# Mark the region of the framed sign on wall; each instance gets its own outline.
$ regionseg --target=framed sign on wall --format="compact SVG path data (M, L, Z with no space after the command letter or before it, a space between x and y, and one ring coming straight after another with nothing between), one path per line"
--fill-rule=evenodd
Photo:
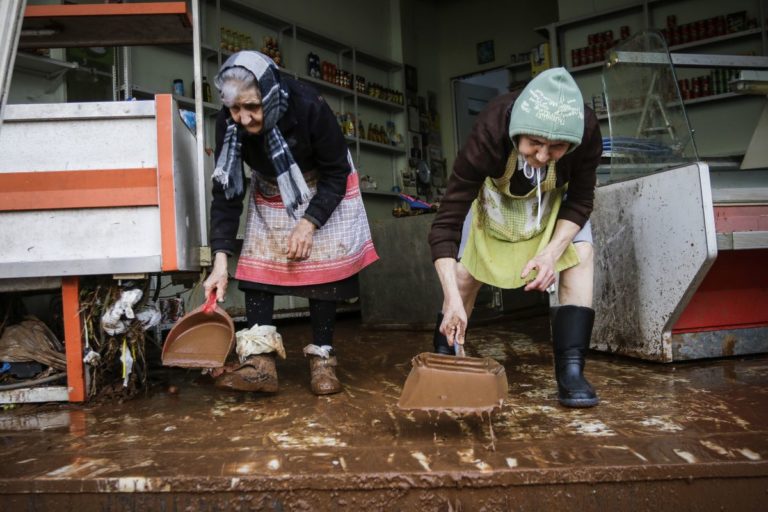
M487 40L477 44L477 60L478 64L486 64L495 61L494 40Z

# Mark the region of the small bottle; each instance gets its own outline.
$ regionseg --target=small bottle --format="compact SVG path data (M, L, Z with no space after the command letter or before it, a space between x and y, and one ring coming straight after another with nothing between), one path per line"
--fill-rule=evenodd
M174 79L173 82L173 94L180 96L184 96L184 84L182 79Z
M203 101L206 102L211 102L212 100L212 93L210 85L207 80L207 77L204 76L202 82L202 93Z

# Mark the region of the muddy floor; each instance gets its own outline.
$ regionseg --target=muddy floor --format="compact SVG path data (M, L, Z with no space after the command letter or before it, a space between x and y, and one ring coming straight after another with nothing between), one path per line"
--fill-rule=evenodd
M280 327L289 357L279 363L280 391L275 396L219 391L199 371L156 369L152 394L122 403L25 406L0 413L0 510L374 510L549 510L557 508L592 510L764 510L768 501L768 357L762 356L670 365L653 364L598 354L589 359L586 372L600 395L601 405L591 409L566 409L557 404L547 321L544 317L525 321L505 321L472 328L467 343L467 355L490 357L505 365L510 393L501 411L485 417L400 411L396 405L413 356L431 348L431 333L364 330L355 318L339 321L336 343L344 392L330 397L314 397L309 388L309 370L300 350L309 340L309 323L301 320Z

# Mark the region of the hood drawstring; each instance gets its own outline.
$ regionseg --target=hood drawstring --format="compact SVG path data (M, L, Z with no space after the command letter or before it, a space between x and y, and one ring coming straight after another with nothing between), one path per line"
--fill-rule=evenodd
M541 205L542 201L541 186L541 168L534 168L525 160L523 167L524 176L528 179L533 181L534 174L535 172L536 178L535 182L537 189L537 203L538 201L537 209L536 228L540 229L542 214L542 210Z

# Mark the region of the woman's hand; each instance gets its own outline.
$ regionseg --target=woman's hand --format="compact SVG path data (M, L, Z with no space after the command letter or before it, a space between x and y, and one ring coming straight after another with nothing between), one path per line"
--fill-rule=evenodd
M449 345L453 347L454 341L462 345L464 344L465 335L467 324L467 318L464 306L461 301L451 300L445 300L442 307L443 315L443 320L440 326L440 332L446 336Z
M304 260L310 257L313 244L313 235L316 229L315 225L306 219L302 218L296 225L289 236L286 242L286 255L289 260Z
M450 346L455 341L463 345L467 323L467 317L465 308L460 294L456 275L457 271L456 267L457 263L455 259L451 258L438 258L434 263L442 287L444 298L442 310L443 316L443 320L439 329L441 333L445 335Z
M535 278L525 286L525 291L537 290L540 291L546 291L555 281L556 263L582 227L577 224L564 219L558 219L555 228L552 238L545 248L528 262L521 273L521 278L525 279L533 269L537 270L537 274Z
M525 286L525 291L537 290L542 292L547 290L555 281L555 269L556 259L550 253L545 251L537 255L528 262L521 273L521 278L525 279L529 275L531 271L536 270L537 274L535 278Z
M211 293L215 292L217 297L217 302L223 302L225 297L228 281L228 276L227 253L219 252L215 254L214 264L210 274L203 284L206 298L210 296Z

